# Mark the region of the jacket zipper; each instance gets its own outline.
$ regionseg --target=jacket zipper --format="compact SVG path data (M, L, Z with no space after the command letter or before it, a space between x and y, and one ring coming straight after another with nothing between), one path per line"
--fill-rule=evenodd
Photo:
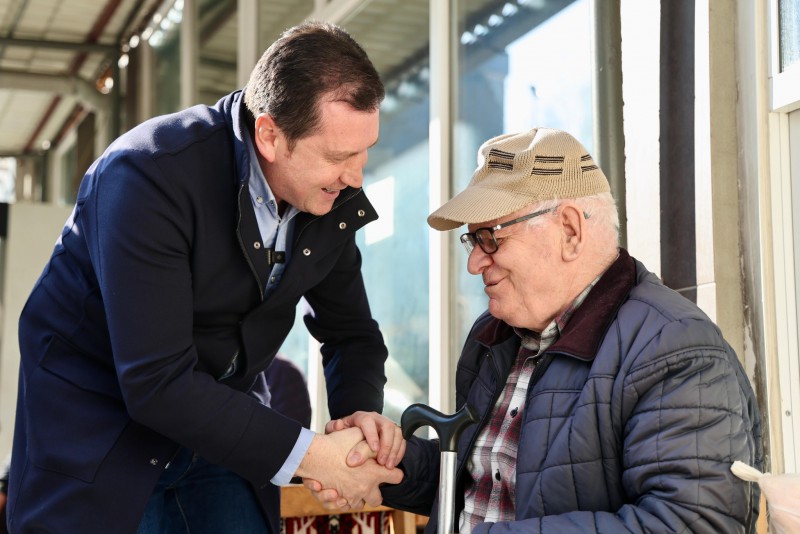
M479 429L474 434L468 445L467 452L472 449L481 429L486 425L496 403L503 390L500 373L494 361L491 357L491 349L488 347L484 358L488 359L496 379L498 386L493 394L489 408L483 415L479 423ZM531 377L528 388L529 391L542 374L552 358L550 354L542 354ZM459 464L456 474L456 482L460 479L470 455L466 454ZM527 397L526 399L526 411L527 409ZM547 361L545 361L544 357L547 357Z
M241 236L241 229L242 211L241 207L238 211L237 230L237 240L249 267L257 282L257 285L259 289L260 300L264 302L264 290L261 286L261 283L256 269L250 258ZM237 204L239 203L244 187L244 183L241 184L237 198Z
M486 424L499 397L503 390L503 387L497 387L492 397L492 401L489 406L489 408L482 416L478 424L478 431L475 432L469 443L468 451L471 450L477 438L480 431ZM489 360L498 385L500 384L500 372L491 356L491 349L488 348L484 358ZM458 481L465 467L469 457L467 453L459 464L456 474L456 481Z
M238 211L237 230L237 240L249 267L256 280L259 292L261 302L263 302L265 297L263 288L259 278L258 273L254 265L249 256L241 235L241 229L242 211L240 208ZM336 209L355 197L362 190L359 189L352 194L333 207L329 213L331 213ZM322 216L318 216L309 221L298 233L295 239L295 243L299 241L300 236L307 227ZM238 356L238 351L229 362L226 369L230 369ZM237 196L237 204L240 200L244 188L244 183L242 183Z
M260 301L263 303L264 299L264 289L260 281L256 268L250 258L242 238L241 233L242 210L238 208L237 233L237 239L245 259L253 275L256 280L256 284L259 290ZM228 363L222 376L224 376L231 369L239 355L240 350L237 350ZM237 205L240 200L242 192L244 188L244 183L241 184L237 198ZM241 328L242 321L239 321L239 327ZM217 378L219 381L221 378Z

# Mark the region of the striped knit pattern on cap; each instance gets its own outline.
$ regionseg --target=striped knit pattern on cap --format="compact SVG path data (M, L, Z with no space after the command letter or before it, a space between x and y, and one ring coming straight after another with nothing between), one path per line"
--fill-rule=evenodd
M536 202L556 198L578 198L610 191L608 180L581 143L569 134L558 129L538 128L522 133L501 135L485 142L480 148L478 154L478 165L468 186L462 191L431 214L427 219L430 226L438 231L450 230L465 224L483 223L506 216Z

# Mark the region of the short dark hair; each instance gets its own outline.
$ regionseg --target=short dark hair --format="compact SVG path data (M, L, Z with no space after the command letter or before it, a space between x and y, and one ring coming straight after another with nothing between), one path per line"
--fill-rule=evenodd
M333 24L313 21L301 24L287 30L265 51L252 72L245 90L245 105L254 117L262 113L269 114L287 137L290 148L300 139L315 132L320 126L319 102L323 96L330 95L332 100L344 101L358 111L371 111L379 109L384 96L384 87L377 72L362 47L343 29Z

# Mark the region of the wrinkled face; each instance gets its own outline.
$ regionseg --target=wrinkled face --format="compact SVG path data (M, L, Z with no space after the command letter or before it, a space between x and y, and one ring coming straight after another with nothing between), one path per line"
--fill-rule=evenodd
M267 161L263 168L268 184L281 205L288 203L302 211L321 216L330 211L336 198L345 187L361 188L363 180L362 172L367 160L367 150L377 142L379 131L379 110L364 112L354 109L342 101L322 101L320 105L321 127L317 132L298 140L290 152L287 140L279 128L274 127L274 147L268 148L266 155L260 144L259 149Z
M489 299L488 307L491 314L513 326L540 331L552 321L564 307L562 281L559 276L562 265L560 249L560 229L556 215L549 213L542 216L539 225L531 227L526 223L515 224L496 231L495 236L498 242L498 250L492 254L487 254L476 246L470 254L467 269L472 274L481 274L485 286L485 292ZM496 225L527 214L531 209L525 208L517 212L495 220L468 226L468 232L474 232L477 228Z

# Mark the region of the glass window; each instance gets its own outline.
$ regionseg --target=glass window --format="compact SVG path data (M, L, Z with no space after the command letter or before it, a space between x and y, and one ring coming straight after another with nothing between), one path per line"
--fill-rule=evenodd
M177 3L158 17L159 22L153 26L152 32L147 40L153 51L153 90L154 114L159 115L174 112L180 110L180 71L180 40L182 13L182 2Z
M779 0L778 5L780 53L780 71L783 72L790 66L800 63L800 0Z
M200 102L210 105L233 90L241 88L237 78L237 51L240 27L236 2L220 2L216 0L199 0L198 5L200 56L198 66L198 90ZM259 2L259 15L258 58L285 29L300 23L312 12L314 5L313 0L297 0L293 2Z
M381 109L380 142L370 151L363 187L381 217L356 235L363 258L363 272L373 314L379 323L389 350L384 414L399 422L402 411L411 403L428 401L428 228L425 222L428 214L428 131L429 118L428 58L428 2L372 2L343 25L366 50L382 77L387 93Z
M314 11L315 0L294 0L290 2L263 1L259 2L259 42L264 51L278 38L283 31L304 21Z
M16 199L16 193L15 189L16 185L17 165L16 158L8 157L0 157L0 203L13 203Z
M591 12L589 0L555 0L547 2L529 0L513 2L490 0L462 0L458 5L459 39L456 118L454 128L454 153L453 194L467 187L476 166L477 150L484 141L499 134L528 130L538 126L562 129L577 137L591 153L593 124L592 103L592 75ZM459 231L453 231L452 249L455 259L455 332L458 344L462 343L477 316L486 309L486 298L480 278L466 272L467 257L457 238Z
M364 172L364 189L380 217L357 233L357 242L363 257L363 274L373 315L379 324L389 351L389 358L386 364L385 415L399 422L402 411L413 402L427 402L428 386L428 243L426 219L428 212L428 125L429 121L428 60L428 0L415 0L411 2L371 2L350 19L340 23L364 48L384 81L387 93L380 112L380 136L378 144L369 151L368 163ZM280 351L293 359L308 373L308 363L295 356L308 352L308 334L302 321L305 305L301 302L294 327ZM277 25L273 22L274 29L261 31L276 34L285 24Z
M298 0L294 3L272 2L259 2L259 41L260 45L259 56L276 40L285 29L292 27L302 22L313 10L313 0ZM295 324L280 349L281 354L286 358L292 361L309 377L309 335L302 318L309 307L303 298L296 308ZM236 65L234 57L233 71L235 76ZM319 359L320 355L316 354L310 357ZM217 0L205 0L213 3ZM311 408L317 410L316 406Z
M199 102L210 105L237 88L237 37L238 31L237 2L220 2L216 0L199 0L197 5L198 17L198 43L199 55L197 69L197 90Z
M77 148L76 143L72 143L68 149L64 153L62 157L61 172L61 184L62 198L57 200L66 205L73 205L76 199L77 189L75 184L81 179L82 175L78 177L77 160Z

